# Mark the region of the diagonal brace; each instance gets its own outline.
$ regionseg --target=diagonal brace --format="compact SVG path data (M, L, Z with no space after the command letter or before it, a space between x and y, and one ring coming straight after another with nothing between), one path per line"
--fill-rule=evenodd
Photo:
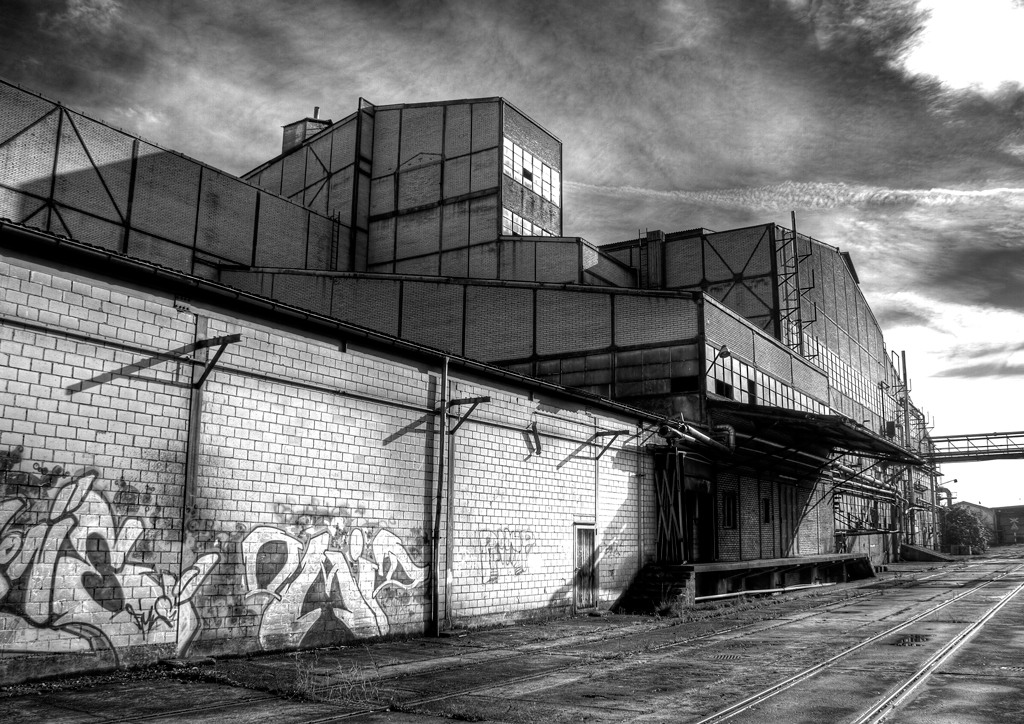
M203 384L216 365L228 345L237 342L242 338L240 334L229 335L205 340L198 341L195 346L196 350L220 345L213 357L205 366L198 380L193 383L193 388L197 389L201 388Z
M448 401L448 408L470 404L470 408L461 416L459 420L447 434L454 435L457 431L466 421L471 415L478 405L489 402L491 398L487 395L482 397L466 398Z
M611 431L597 432L591 437L591 441L604 437L610 437L611 439L607 442L594 459L600 459L614 443L618 436L630 434L631 430L619 430L617 431Z

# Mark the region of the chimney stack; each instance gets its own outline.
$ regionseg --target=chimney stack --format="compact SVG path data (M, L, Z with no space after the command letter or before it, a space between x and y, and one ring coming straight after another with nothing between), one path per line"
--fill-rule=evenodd
M308 138L316 134L331 125L332 121L328 119L320 119L320 106L315 106L312 116L284 126L282 144L282 155L302 144Z

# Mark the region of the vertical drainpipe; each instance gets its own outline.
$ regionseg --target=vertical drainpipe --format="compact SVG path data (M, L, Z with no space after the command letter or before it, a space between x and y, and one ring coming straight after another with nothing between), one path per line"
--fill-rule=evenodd
M593 570L595 594L595 603L598 608L600 607L600 578L597 563L601 559L600 550L600 463L600 458L595 455L594 482L594 561ZM594 415L594 431L596 435L600 430L597 418ZM594 438L596 442L602 438Z
M637 441L637 472L636 476L637 482L637 540L638 544L637 559L637 574L643 568L644 554L643 519L643 501L644 479L643 467L644 463L643 450L640 439L643 430L642 423L638 422Z
M440 416L439 429L439 446L437 462L438 477L436 495L436 502L433 531L432 560L432 587L431 591L432 603L431 633L436 636L440 634L440 600L438 566L440 555L440 532L443 495L445 487L445 469L447 434L448 376L448 359L446 355L443 360L439 397L439 405L438 412Z
M446 629L450 631L453 627L452 612L452 597L454 581L454 539L455 531L454 527L455 513L455 477L454 473L455 459L455 437L453 434L448 449L448 468L446 492L447 503L446 522L445 583L444 596L444 620ZM444 433L447 438L447 411L444 415L445 420Z
M909 400L909 380L907 371L906 352L902 350L901 354L903 385L904 439L907 450L911 449L910 405ZM916 512L912 509L916 502L912 472L912 466L908 464L906 468L907 479L908 523L908 542L912 544L916 542L915 535L915 522Z

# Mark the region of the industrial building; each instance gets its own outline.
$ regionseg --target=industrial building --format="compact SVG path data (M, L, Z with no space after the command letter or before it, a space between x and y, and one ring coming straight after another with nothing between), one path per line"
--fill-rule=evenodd
M935 470L923 464L930 445L923 413L909 400L905 365L889 353L846 253L773 223L728 231L655 232L602 247L562 232L562 142L502 98L377 107L364 101L340 122L309 118L285 126L282 153L240 179L104 124L19 88L0 83L0 479L0 681L178 657L300 647L420 632L642 600L645 581L659 580L687 599L866 575L910 544L935 545Z

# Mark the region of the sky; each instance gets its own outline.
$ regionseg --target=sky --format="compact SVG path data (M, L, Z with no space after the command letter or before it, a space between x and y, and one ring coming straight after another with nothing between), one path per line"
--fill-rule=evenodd
M355 111L360 96L377 105L502 95L561 139L563 146L564 232L600 244L636 237L637 230L728 229L771 221L788 227L794 210L799 231L851 253L865 294L893 351L907 351L913 401L934 419L933 435L1024 430L1024 41L1023 0L508 0L147 0L0 0L0 76L163 146L239 175L280 152L281 126L312 113L337 120ZM1024 460L943 466L958 499L994 506L1024 503Z

